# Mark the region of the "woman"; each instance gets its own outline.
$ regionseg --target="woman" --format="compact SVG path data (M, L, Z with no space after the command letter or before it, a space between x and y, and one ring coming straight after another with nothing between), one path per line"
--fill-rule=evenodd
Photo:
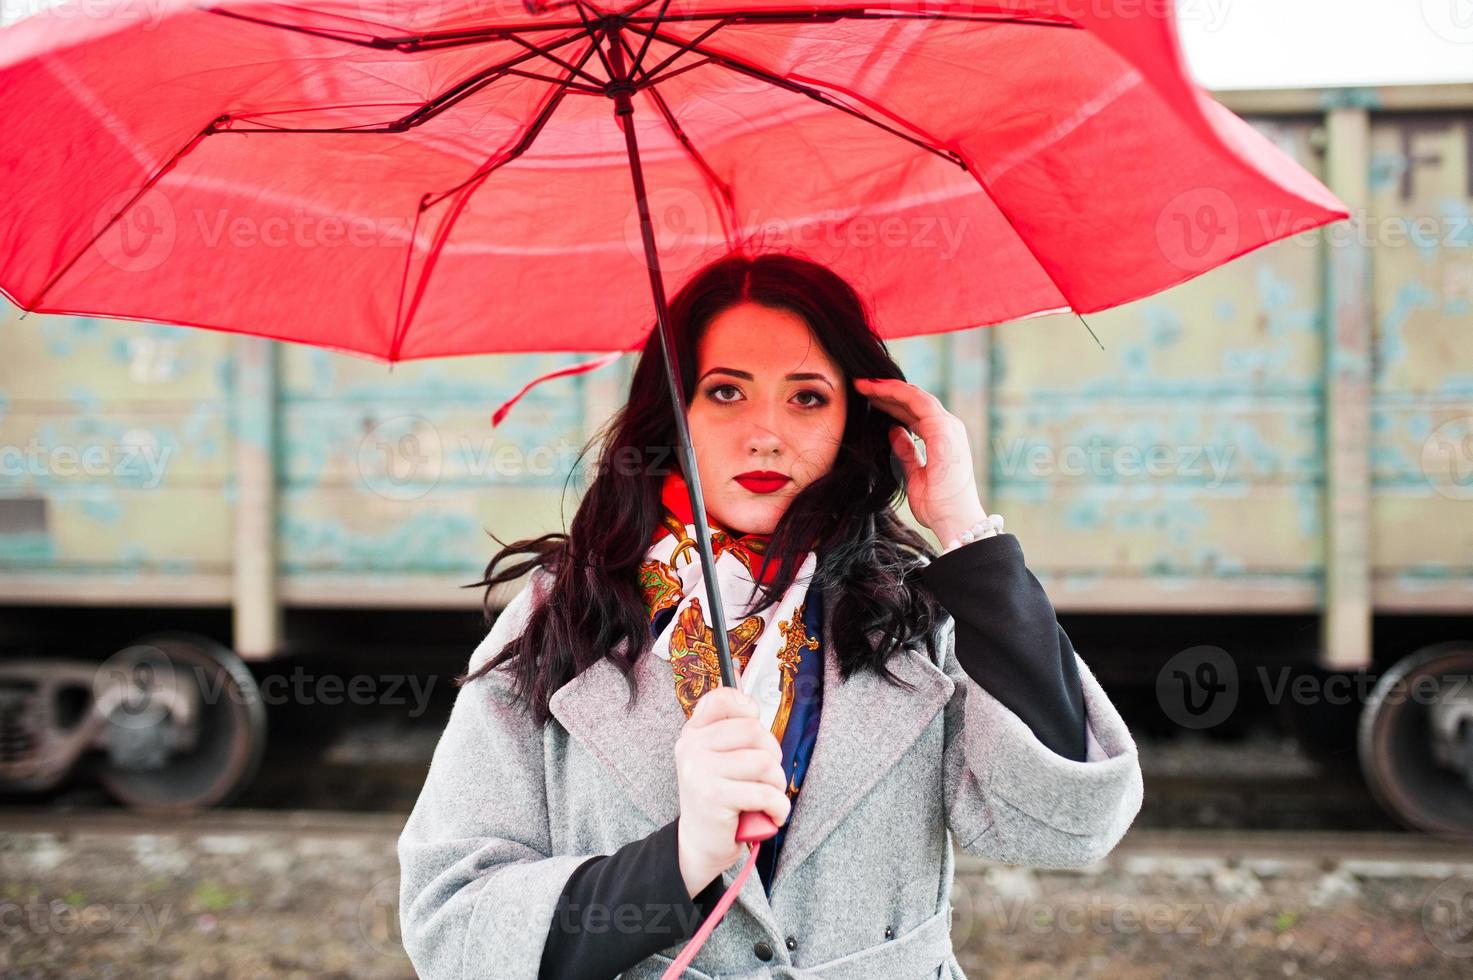
M1111 851L1138 812L1143 788L1133 740L1116 711L1071 645L1014 537L982 508L964 427L934 396L904 381L853 289L830 270L789 256L729 256L700 271L671 301L670 313L739 689L721 687L685 483L669 451L675 432L657 334L651 333L570 531L515 543L493 559L481 584L489 587L533 572L476 650L419 798L400 838L402 940L423 977L659 978L735 878L747 850L733 840L739 813L763 811L781 830L759 846L758 866L684 975L963 979L950 939L953 849L1013 864L1085 866ZM939 555L893 513L903 491L914 516L945 545ZM513 554L531 557L493 574Z

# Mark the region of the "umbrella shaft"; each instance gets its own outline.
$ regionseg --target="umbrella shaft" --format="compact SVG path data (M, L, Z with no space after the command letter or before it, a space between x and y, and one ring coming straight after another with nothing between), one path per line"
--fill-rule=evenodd
M684 389L674 358L674 337L668 318L668 311L632 117L633 108L630 88L624 87L613 91L616 119L624 132L631 168L645 255L653 294L665 368L673 403L677 448L688 487L699 554L702 562L714 642L718 655L722 685L736 687L736 677L731 660L725 619L696 459L686 418ZM622 44L617 27L609 31L609 60L618 80L627 81Z

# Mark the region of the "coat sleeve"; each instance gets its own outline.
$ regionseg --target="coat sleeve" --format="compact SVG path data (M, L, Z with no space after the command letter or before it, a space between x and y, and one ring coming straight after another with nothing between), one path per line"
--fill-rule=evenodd
M953 651L966 673L1025 723L1041 742L1060 755L1078 761L1103 757L1089 754L1082 692L1073 647L1053 613L1052 605L1040 584L1027 572L1016 536L1002 533L966 544L933 560L921 570L920 579L953 617Z
M478 977L535 980L558 898L572 872L591 855L552 855L543 770L543 738L523 706L512 703L509 683L494 671L460 688L445 729L435 749L425 783L397 843L400 872L400 925L403 944L418 975L429 980ZM532 607L539 569L499 616L470 660L473 670L521 632Z
M991 642L1041 644L1047 649L1014 652L1015 659L1072 657L1083 695L1086 753L1083 762L1060 754L1041 741L1029 725L969 675L957 659L955 617L943 620L938 648L942 668L955 687L945 710L944 795L949 830L964 853L1004 863L1059 868L1088 866L1113 850L1139 812L1143 797L1143 782L1135 743L1118 712L1082 659L1072 650L1039 583L1026 568L1016 536L1008 534L988 550L994 560L974 566L988 581L973 584L977 595L994 595Z

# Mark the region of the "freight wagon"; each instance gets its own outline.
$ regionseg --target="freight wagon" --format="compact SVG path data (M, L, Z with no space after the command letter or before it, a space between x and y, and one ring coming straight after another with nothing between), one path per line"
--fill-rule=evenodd
M1329 763L1353 761L1390 813L1426 832L1473 832L1473 635L1473 85L1216 92L1216 96L1323 179L1352 209L1356 220L1284 239L1155 296L1086 319L1065 314L892 343L910 379L936 393L970 426L985 503L1006 517L1082 653L1110 680L1152 679L1160 712L1185 729L1226 725L1249 688L1270 691L1307 750ZM297 647L298 623L330 634L368 616L445 616L465 628L480 606L479 579L495 543L561 528L592 458L578 453L617 406L633 360L533 388L492 436L488 413L529 378L586 354L457 358L395 365L219 332L84 317L26 316L9 307L0 343L0 774L12 790L53 786L90 755L106 788L126 804L159 809L225 802L258 768L265 730L255 671ZM1235 213L1204 188L1180 227L1162 226L1185 263L1229 247L1240 223L1282 218Z

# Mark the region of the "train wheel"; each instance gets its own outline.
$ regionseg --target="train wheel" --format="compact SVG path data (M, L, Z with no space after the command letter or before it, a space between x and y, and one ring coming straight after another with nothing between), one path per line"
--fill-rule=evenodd
M237 655L209 638L181 631L147 635L108 659L99 673L100 690L108 692L104 712L108 718L103 744L108 755L98 778L111 797L135 809L175 813L225 804L249 782L258 770L265 745L266 710L253 676Z
M1473 682L1473 642L1448 642L1427 647L1397 662L1378 682L1368 698L1358 731L1360 766L1371 791L1389 813L1410 828L1433 834L1473 837Z

